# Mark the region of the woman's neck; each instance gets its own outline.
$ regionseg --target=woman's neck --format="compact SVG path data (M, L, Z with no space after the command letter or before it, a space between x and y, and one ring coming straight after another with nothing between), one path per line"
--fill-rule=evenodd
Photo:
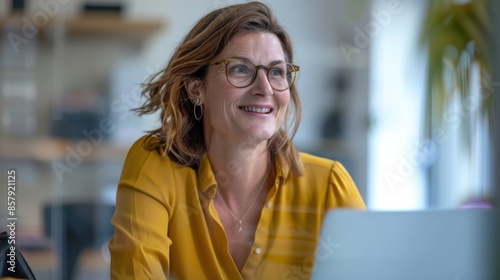
M269 174L272 173L272 165L270 159L270 154L267 147L267 143L263 142L253 146L249 143L228 143L212 142L214 144L207 147L208 156L210 160L211 166L219 186L220 194L226 198L229 204L245 202L250 197L254 197L263 184L268 185L264 180L273 180Z

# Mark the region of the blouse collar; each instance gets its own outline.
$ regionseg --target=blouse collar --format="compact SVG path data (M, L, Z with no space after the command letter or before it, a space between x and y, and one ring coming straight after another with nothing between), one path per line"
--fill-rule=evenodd
M199 167L197 172L199 184L199 188L202 193L205 193L208 189L213 189L212 193L215 193L217 185L216 177L212 170L210 161L207 155L205 155L202 160ZM287 164L282 165L279 159L276 156L274 162L275 166L276 176L275 180L279 180L283 182L283 178L287 179L286 178L289 172L290 172L289 168Z

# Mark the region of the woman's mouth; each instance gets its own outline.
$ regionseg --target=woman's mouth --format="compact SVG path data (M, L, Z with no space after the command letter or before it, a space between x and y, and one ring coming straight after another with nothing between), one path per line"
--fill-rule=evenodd
M263 114L269 114L272 110L271 108L265 107L257 107L241 106L240 109L246 112L256 113Z

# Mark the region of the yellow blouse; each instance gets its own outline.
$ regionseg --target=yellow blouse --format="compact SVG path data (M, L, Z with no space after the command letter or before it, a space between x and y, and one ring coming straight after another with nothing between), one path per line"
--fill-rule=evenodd
M257 226L254 243L245 265L240 274L229 253L227 237L212 200L218 186L207 156L202 162L198 170L182 166L154 152L143 149L144 136L132 146L125 161L118 187L115 213L112 221L115 231L109 245L111 256L111 279L198 279L309 279L322 220L326 210L339 207L366 208L352 179L340 163L306 154L300 154L306 175L298 177L284 168L276 161L276 179L269 192Z

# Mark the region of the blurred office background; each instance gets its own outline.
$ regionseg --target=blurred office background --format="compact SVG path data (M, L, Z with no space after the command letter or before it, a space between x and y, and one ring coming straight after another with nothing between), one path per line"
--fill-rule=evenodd
M177 44L200 17L213 9L242 1L238 0L116 0L96 1L84 0L0 1L0 26L2 30L0 61L0 180L7 182L6 171L14 167L17 171L16 208L17 222L16 233L17 243L39 279L108 279L109 256L105 242L112 232L109 225L122 164L129 146L146 131L159 125L156 115L139 118L128 111L141 104L140 83L164 67ZM478 199L478 208L492 204L494 193L492 165L493 154L488 125L481 121L481 110L472 102L465 104L456 99L436 133L425 133L427 53L419 44L419 35L426 14L428 1L394 0L294 0L290 1L266 0L291 35L295 52L295 63L301 66L297 83L303 108L302 124L294 140L300 150L341 161L352 175L368 207L379 210L403 210L457 208ZM469 133L474 136L465 142L462 128L471 118L476 124ZM7 221L6 187L1 195L0 216ZM500 6L494 1L489 1L490 9L498 17ZM500 85L498 75L493 77L493 93Z

